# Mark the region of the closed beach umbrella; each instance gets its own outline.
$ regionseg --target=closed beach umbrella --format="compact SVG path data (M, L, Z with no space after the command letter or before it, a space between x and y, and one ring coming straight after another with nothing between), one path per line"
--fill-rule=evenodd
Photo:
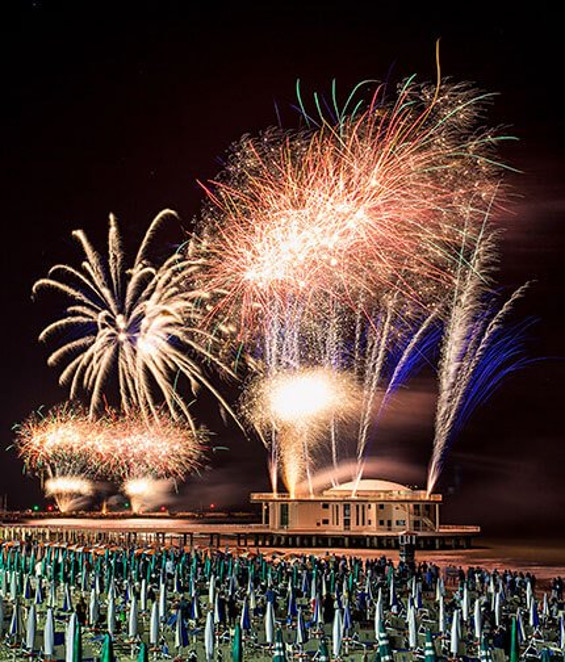
M138 606L137 599L135 595L133 595L130 604L128 619L128 636L130 640L134 640L138 635Z
M492 662L492 653L488 644L486 637L482 637L480 646L479 657L480 662Z
M37 621L36 608L34 603L29 608L27 616L26 626L25 647L28 652L33 652L35 645L35 640Z
M565 653L565 619L563 615L564 614L561 614L560 619L560 648L563 653Z
M267 601L266 605L265 616L265 640L268 645L272 645L274 643L275 625L275 616L273 604L271 601Z
M424 652L425 655L424 662L436 662L436 654L431 631L428 629L426 632L426 638Z
M78 655L80 654L76 649L77 643L81 642L79 637L77 640L77 633L79 626L78 620L76 612L73 612L70 617L66 630L65 645L65 662L78 662L82 659Z
M97 593L95 588L92 588L90 593L89 606L89 624L91 628L95 627L98 621L99 617L99 605Z
M308 640L308 636L303 615L302 608L299 608L297 617L296 638L296 644L300 647L304 645Z
M383 616L382 593L381 589L379 589L377 600L375 606L374 625L375 637L378 638L381 630Z
M42 582L41 578L38 578L36 586L34 601L36 605L39 605L43 603L43 597Z
M445 608L444 596L440 595L438 606L438 630L440 634L445 634L447 629L446 623Z
M517 633L520 642L526 640L526 634L524 625L520 608L518 608L516 612Z
M144 577L141 582L140 589L140 608L142 613L145 613L147 610L147 579Z
M245 597L242 608L240 619L240 626L243 631L249 631L251 628L251 624L247 597Z
M529 579L528 579L526 583L526 606L529 610L531 605L531 604L533 597L533 593L531 583Z
M416 610L414 606L410 606L408 612L408 632L409 648L414 651L417 647L417 631L416 614Z
M459 615L460 613L458 609L455 609L453 614L451 627L450 640L450 647L449 649L452 656L456 657L458 653L460 636L460 632Z
M502 623L502 596L500 590L497 590L495 595L494 602L494 610L493 608L494 613L495 623L496 627L500 627Z
M512 619L511 636L511 643L510 656L509 658L510 662L518 662L520 657L520 648L518 630L518 616L516 616Z
M481 641L482 627L482 618L479 598L476 598L474 606L474 614L473 618L474 628L474 636L477 641Z
M175 646L178 651L187 646L189 642L188 639L188 635L187 631L182 614L179 608L176 613L175 634Z
M11 618L9 628L9 634L10 638L18 642L22 633L22 622L21 607L20 603L17 598L13 606Z
M142 642L140 646L136 662L149 662L148 648L146 643Z
M529 624L531 628L535 630L539 627L539 616L537 607L537 603L535 599L532 599L530 603L529 618Z
M159 592L158 605L159 605L158 609L159 617L160 621L164 621L166 617L167 610L166 609L166 603L167 597L166 584L163 582L161 582Z
M72 600L71 596L69 583L65 582L63 586L64 595L63 602L63 611L68 612L74 611L73 610Z
M43 637L43 655L48 658L54 656L54 650L55 646L54 642L55 638L55 628L54 617L52 608L47 608Z
M4 633L4 625L5 613L4 600L2 595L0 593L0 637L2 637Z
M205 650L206 658L207 662L212 662L214 655L214 646L215 642L214 633L214 617L212 611L209 610L206 617L206 620L204 636Z
M214 605L215 601L216 584L216 580L214 574L211 574L210 578L208 595L208 599L209 605Z
M318 662L330 662L330 658L328 649L326 641L323 636L320 640L317 654L317 658Z
M112 636L107 632L104 637L101 651L99 661L102 662L117 662L114 652Z
M116 621L115 604L113 594L110 594L110 598L108 602L107 609L107 631L113 636L115 633Z
M272 662L286 662L285 644L284 643L282 631L279 627L276 632L274 652L273 655Z
M332 630L332 654L334 658L338 658L341 650L342 643L343 623L342 612L339 607L335 609Z
M154 646L158 645L159 641L159 635L160 623L158 605L156 601L152 605L150 621L150 644Z
M239 623L236 623L234 631L232 641L231 653L232 655L232 662L243 662L243 653L242 632L241 627Z
M388 635L383 624L378 639L379 649L378 653L380 658L380 662L392 662L393 658L389 640Z
M469 613L470 609L469 598L469 593L467 583L465 583L463 587L463 593L461 603L461 611L462 619L466 624L469 619Z

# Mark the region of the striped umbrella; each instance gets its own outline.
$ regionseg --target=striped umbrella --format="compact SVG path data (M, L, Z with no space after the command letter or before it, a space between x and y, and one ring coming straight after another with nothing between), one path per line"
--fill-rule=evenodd
M275 643L273 655L272 662L286 662L285 643L284 645L282 630L279 628L277 628L275 639Z
M426 631L426 638L424 652L425 657L424 658L424 662L436 662L436 653L431 632L428 628Z
M188 634L181 611L179 608L176 613L175 634L175 646L179 653L185 647L189 644Z
M382 624L378 639L379 647L379 656L381 662L392 662L393 658L390 646L388 635L383 625Z

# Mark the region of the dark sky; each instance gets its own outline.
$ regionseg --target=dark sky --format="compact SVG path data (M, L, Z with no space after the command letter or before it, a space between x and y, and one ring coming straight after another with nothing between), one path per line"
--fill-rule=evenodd
M415 71L424 80L435 76L434 41L441 36L442 73L500 93L489 117L491 124L506 124L521 141L505 148L503 158L524 172L511 181L518 196L509 215L496 221L506 228L502 243L500 282L509 287L535 280L519 312L539 320L530 334L529 355L545 358L512 378L474 417L454 448L441 485L448 495L445 516L452 521L483 523L488 532L547 535L565 523L563 427L563 264L565 236L563 226L563 107L558 100L563 86L560 23L537 2L534 15L493 10L492 4L460 3L449 12L420 8L415 15L404 6L383 11L383 3L265 3L261 11L239 2L226 9L216 3L168 2L59 2L19 0L1 4L3 241L2 276L2 394L0 408L1 446L11 444L11 426L41 404L52 405L66 396L57 386L57 374L46 367L46 349L35 342L42 325L64 307L60 298L45 296L35 305L30 298L32 283L55 262L77 260L80 254L70 239L70 231L81 226L99 244L104 241L108 212L115 212L133 249L153 215L165 206L177 209L187 229L203 198L195 180L214 177L228 145L246 132L253 132L276 122L275 101L291 126L295 81L299 77L307 90L327 90L334 76L343 91L365 78L398 80ZM201 404L201 417L231 449L211 472L182 491L184 502L242 503L249 489L267 487L263 452L257 443L245 441L220 424L211 403ZM382 474L389 478L423 481L431 436L430 413L433 403L420 403L417 382L401 416L404 426L393 423L378 449ZM23 478L18 460L10 450L2 455L1 492L7 493L12 506L28 506L40 499L37 481ZM399 465L416 467L410 477Z

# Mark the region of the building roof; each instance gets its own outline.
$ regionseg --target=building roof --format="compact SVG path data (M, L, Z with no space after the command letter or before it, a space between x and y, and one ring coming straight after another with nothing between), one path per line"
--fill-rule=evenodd
M356 481L351 481L325 490L323 494L328 494L337 495L343 493L347 493L351 494L355 489L356 494L370 492L396 492L409 493L414 490L402 484L390 481L377 479L362 479L356 485Z

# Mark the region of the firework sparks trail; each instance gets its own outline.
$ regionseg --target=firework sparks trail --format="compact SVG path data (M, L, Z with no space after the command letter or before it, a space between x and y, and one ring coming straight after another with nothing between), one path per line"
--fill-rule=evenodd
M92 497L95 492L94 484L89 480L85 478L77 476L59 476L54 478L50 478L45 481L45 495L54 499L58 509L62 513L66 513L77 510L84 506L88 501L88 497Z
M61 366L60 383L69 386L71 400L75 399L82 388L90 398L90 415L94 416L102 410L112 374L117 373L121 409L125 412L138 411L145 417L156 416L160 404L164 402L172 416L184 415L190 423L194 424L187 405L175 387L180 374L188 380L195 395L200 384L209 389L229 412L230 408L205 375L197 361L207 362L225 375L234 375L222 361L217 350L220 335L228 330L219 324L214 335L205 331L201 322L206 293L186 289L187 278L199 267L196 261L174 254L158 268L150 261L149 252L154 238L162 224L177 215L166 209L153 220L143 239L131 269L126 269L121 237L115 217L110 215L107 262L98 254L82 230L72 234L80 243L86 258L79 269L63 264L54 266L47 277L39 280L34 284L33 292L48 288L63 294L72 301L62 318L48 325L39 336L43 342L57 336L63 339L62 345L49 356L48 363L52 366Z
M470 268L462 268L461 281L456 289L442 344L442 354L439 367L439 396L436 410L435 433L432 456L428 470L428 493L433 490L441 473L446 455L453 440L475 408L489 397L505 376L523 366L527 362L523 354L524 331L529 321L506 325L507 318L517 300L524 294L527 284L517 289L497 311L495 307L494 295L489 295L482 274L487 273L493 262L493 236L486 236L477 247Z
M169 494L174 485L171 480L146 477L144 478L134 478L127 480L123 483L122 490L129 498L132 512L138 514L162 505L169 499Z

